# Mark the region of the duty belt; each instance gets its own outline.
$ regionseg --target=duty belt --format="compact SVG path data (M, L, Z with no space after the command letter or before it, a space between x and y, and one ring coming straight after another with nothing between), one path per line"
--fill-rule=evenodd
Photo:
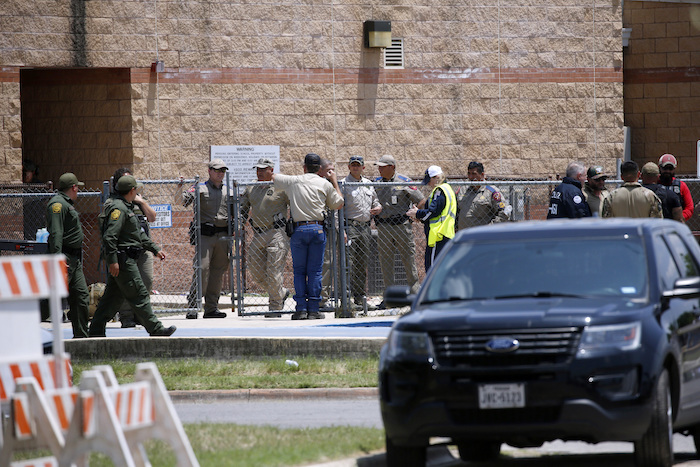
M383 224L394 225L398 225L403 224L409 220L408 216L402 215L398 215L396 216L392 216L385 218L375 217L375 223L378 225Z
M316 224L323 225L323 221L312 220L310 221L304 221L296 222L294 223L295 227L303 225Z

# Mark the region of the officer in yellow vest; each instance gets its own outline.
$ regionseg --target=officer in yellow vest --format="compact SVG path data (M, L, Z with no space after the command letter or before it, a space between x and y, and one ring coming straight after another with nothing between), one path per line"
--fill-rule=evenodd
M440 166L430 166L426 171L422 184L430 186L432 190L428 198L426 209L411 208L406 214L423 222L427 239L427 244L425 254L425 269L426 273L442 249L455 234L455 224L457 208L455 193L450 185L446 182L446 178Z

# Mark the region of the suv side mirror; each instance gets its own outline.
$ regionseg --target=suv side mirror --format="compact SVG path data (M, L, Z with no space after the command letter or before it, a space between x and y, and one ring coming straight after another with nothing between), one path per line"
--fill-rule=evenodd
M409 286L403 285L397 285L395 286L391 286L386 289L384 293L384 298L385 306L390 307L395 307L410 306L412 303L415 296L410 294L411 291Z
M667 299L676 298L683 298L687 299L700 297L700 276L695 276L697 277L682 278L675 281L673 290L663 292L663 297Z

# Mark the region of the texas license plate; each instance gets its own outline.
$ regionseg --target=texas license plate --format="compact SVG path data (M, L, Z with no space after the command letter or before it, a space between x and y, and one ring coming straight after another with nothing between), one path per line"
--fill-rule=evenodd
M520 408L525 407L525 385L521 383L512 383L510 384L487 384L479 385L479 409Z

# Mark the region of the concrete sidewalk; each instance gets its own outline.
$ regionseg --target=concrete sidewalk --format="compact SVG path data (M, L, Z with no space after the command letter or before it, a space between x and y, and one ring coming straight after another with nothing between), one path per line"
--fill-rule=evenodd
M384 316L353 318L335 318L334 313L324 313L327 319L292 321L289 314L279 318L265 318L261 315L241 317L229 312L227 318L215 319L197 319L186 319L184 314L159 315L159 319L167 326L175 325L178 329L172 337L150 337L142 327L122 329L119 321L108 323L105 338L72 339L72 329L70 323L62 323L65 348L75 359L95 360L107 355L112 358L135 359L164 358L233 358L263 356L293 357L298 356L362 356L380 350L397 316ZM42 323L42 327L51 330L51 323Z

